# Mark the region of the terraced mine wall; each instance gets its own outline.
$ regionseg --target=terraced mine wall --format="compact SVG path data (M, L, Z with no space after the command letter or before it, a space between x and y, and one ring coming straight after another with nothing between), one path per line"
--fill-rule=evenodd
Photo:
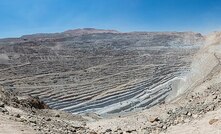
M220 82L218 74L219 74L221 67L221 46L220 48L221 42L221 33L219 32L215 32L211 34L206 36L205 37L205 43L195 55L193 58L190 68L190 71L178 81L177 80L176 86L167 98L166 100L169 101L181 97L182 94L190 92L199 87L203 89L208 86L209 89L209 85L205 86L205 84L203 87L202 84L207 82L211 80L215 80L211 83L211 85L215 83L216 84Z
M86 34L67 34L62 33L51 36L32 35L14 39L5 39L0 41L0 55L0 59L5 60L0 65L0 83L5 89L9 89L17 91L21 94L35 96L37 96L52 108L63 110L73 113L77 113L81 114L90 112L94 112L98 114L110 114L124 112L134 111L148 108L159 103L163 103L171 91L174 85L171 84L189 71L192 58L194 54L204 42L204 37L198 33L186 32L167 32L163 33L147 32L117 33L119 32L110 33L102 32L96 33L90 32Z

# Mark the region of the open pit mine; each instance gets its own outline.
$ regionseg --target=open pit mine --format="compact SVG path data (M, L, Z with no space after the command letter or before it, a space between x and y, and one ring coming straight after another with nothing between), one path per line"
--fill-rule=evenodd
M87 28L66 31L61 33L49 34L40 34L28 35L17 38L0 39L0 84L7 90L13 90L21 95L29 95L34 97L38 97L51 108L66 111L70 113L77 114L95 113L99 115L119 114L138 111L149 108L157 104L165 103L170 95L182 79L190 70L191 62L194 55L204 43L205 38L200 33L186 32L137 32L123 33L112 30L103 30Z
M12 38L0 39L0 134L7 134L11 133L22 134L129 134L191 134L200 133L216 134L221 131L221 47L221 32L215 32L207 35L191 32L134 32L124 33L113 30L105 30L89 28L81 29L71 30L60 33L26 35L19 38Z

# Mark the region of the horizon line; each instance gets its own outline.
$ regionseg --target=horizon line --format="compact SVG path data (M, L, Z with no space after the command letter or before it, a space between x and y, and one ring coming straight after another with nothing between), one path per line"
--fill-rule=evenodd
M28 32L26 33L13 36L0 37L0 39L6 39L21 38L23 36L33 35L44 34L59 34L72 30L87 30L91 29L96 30L104 30L115 31L121 33L133 33L144 32L149 33L147 32L152 33L150 32L163 33L177 32L181 33L183 32L187 33L189 32L195 33L199 33L204 36L213 33L217 32L221 32L221 31L217 30L212 31L208 32L199 32L195 30L176 30L178 31L174 30L161 30L163 31L157 30L149 30L151 31L145 30L125 30L121 31L116 29L109 28L111 29L100 28L90 27L87 27L83 28L72 28L64 30L47 32L35 32L37 33L32 32L28 33Z

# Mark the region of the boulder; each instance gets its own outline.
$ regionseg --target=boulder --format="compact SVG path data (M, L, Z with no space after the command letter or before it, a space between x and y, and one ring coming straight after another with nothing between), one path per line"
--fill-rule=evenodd
M210 125L212 125L216 122L220 120L218 119L211 119L209 122Z
M150 116L148 120L150 121L148 122L152 122L151 123L159 121L159 118L158 117Z

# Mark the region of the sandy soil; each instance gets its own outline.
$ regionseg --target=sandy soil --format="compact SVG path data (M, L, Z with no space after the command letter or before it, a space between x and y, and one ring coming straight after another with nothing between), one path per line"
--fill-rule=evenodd
M221 134L221 109L216 110L218 111L213 111L206 114L205 115L203 118L196 120L193 121L189 123L182 124L175 126L170 127L166 133L169 134ZM212 120L214 120L214 123L212 123Z
M0 134L36 134L36 132L30 127L23 124L19 122L15 122L15 121L9 119L9 116L4 115L0 114Z

